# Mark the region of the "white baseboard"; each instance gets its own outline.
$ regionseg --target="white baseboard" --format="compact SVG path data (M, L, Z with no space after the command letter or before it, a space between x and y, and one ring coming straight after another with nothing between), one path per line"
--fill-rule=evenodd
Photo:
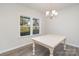
M66 42L66 46L67 45L73 46L79 48L79 45L74 44ZM63 40L61 43L64 44Z
M21 45L14 47L13 48L2 51L0 51L0 54L13 50L18 48L28 45L33 43L31 42Z

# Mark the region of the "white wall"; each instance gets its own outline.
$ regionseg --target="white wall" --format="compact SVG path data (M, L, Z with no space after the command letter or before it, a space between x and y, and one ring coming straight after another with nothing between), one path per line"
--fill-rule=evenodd
M79 5L74 5L76 6L69 7L64 9L59 12L58 11L59 15L58 16L53 18L54 19L48 19L47 22L47 31L45 32L50 33L58 34L65 35L67 39L67 44L73 45L79 47Z
M19 4L20 5L16 4L0 4L0 53L4 51L5 51L18 47L22 45L24 45L31 42L31 39L30 39L26 37L20 37L20 24L19 26L20 22L20 15L26 16L35 17L40 19L40 22L42 26L41 27L41 34L44 34L44 25L44 21L43 17L41 13L37 11L35 11L32 9L31 9L28 7L22 5L22 6Z
M79 23L79 15L78 17L79 13L79 6L75 6L66 8L60 11L58 16L52 19L53 20L47 19L45 19L43 15L38 11L32 9L23 5L13 4L0 4L0 53L7 50L15 48L19 46L27 44L31 42L30 38L29 40L30 36L29 38L25 37L20 37L20 26L19 28L20 21L20 17L18 16L22 15L26 16L35 17L40 19L41 27L41 34L50 33L65 35L67 38L67 42L68 44L72 44L78 47L79 47L79 38L78 40L79 36L79 32L78 34L79 30L79 25L78 27Z

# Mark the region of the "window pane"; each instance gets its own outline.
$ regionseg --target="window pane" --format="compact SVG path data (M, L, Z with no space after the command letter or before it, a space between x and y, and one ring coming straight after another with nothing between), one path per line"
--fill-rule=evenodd
M39 26L39 19L33 18L33 26Z
M28 17L20 16L20 25L25 25L30 26L30 17Z
M30 35L30 18L28 17L20 16L20 34L21 36Z
M25 27L21 26L20 32L21 30L20 34L21 36L30 35L30 27Z
M33 34L39 34L39 27L33 27Z

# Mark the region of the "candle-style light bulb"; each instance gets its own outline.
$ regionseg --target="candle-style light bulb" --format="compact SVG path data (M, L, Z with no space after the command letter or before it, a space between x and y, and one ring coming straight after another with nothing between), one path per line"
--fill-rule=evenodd
M46 11L46 16L50 15L49 14L49 11Z

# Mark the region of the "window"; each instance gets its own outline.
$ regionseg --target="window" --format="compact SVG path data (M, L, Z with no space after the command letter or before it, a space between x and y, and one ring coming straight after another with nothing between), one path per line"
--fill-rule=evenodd
M32 19L29 17L24 16L20 16L20 36L24 36L28 35L39 34L39 19L34 18Z
M33 18L33 34L39 34L39 19Z
M30 35L30 17L28 17L20 16L20 34L21 36Z

